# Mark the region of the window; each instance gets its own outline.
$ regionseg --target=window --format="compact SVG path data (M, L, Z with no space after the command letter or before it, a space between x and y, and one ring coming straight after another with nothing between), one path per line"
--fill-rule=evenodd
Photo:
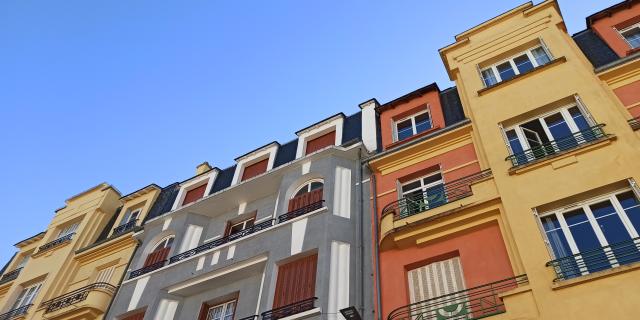
M141 209L137 209L133 210L129 209L126 213L122 220L121 219L120 225L124 225L130 222L135 221L137 220L142 210Z
M329 146L333 146L335 143L335 138L336 134L335 130L308 141L306 147L305 151L305 155L309 154L322 149Z
M632 190L625 190L596 198L559 210L541 215L540 219L546 240L555 259L581 254L558 265L565 278L571 278L633 262L640 261L640 252L633 239L637 238L640 227L640 202ZM619 245L632 242L630 246Z
M418 213L441 205L447 202L443 179L441 173L439 172L433 172L428 175L415 180L404 183L401 187L401 191L402 199L406 202L407 208L400 216L402 217Z
M233 320L234 315L235 311L236 301L234 300L225 303L213 306L210 306L206 304L203 305L203 309L205 310L205 317L201 317L201 319L208 320Z
M205 183L200 186L194 188L186 192L182 205L186 205L196 201L204 197L204 194L207 187L207 183Z
M317 253L279 266L278 271L275 291L273 309L285 306L314 297L315 295L316 270L317 266Z
M13 270L23 268L25 266L29 259L29 255L24 255L26 256L23 256Z
M409 117L395 122L396 141L401 141L419 133L420 133L432 128L432 123L429 111L425 111L420 113L413 115Z
M639 48L640 48L640 24L636 24L632 26L627 28L620 31L620 33L632 49Z
M459 256L450 259L429 264L425 266L408 271L408 284L411 304L455 293L466 289L461 265ZM423 313L423 314L433 316L433 319L447 319L451 318L462 319L467 319L467 317L461 317L468 313L468 294L463 293L458 296L450 296L446 298L446 303L442 304L447 307L431 310L435 314Z
M33 301L37 295L42 285L43 284L39 283L25 288L21 291L13 305L11 311L28 305L31 305Z
M170 236L161 240L154 248L152 252L148 255L146 259L143 267L145 267L159 263L166 260L174 240L174 236Z
M61 229L57 237L57 239L59 239L71 234L75 233L79 224L78 223L74 223L66 226Z
M587 121L587 118L583 112L576 104L564 107L542 116L514 126L505 130L506 140L511 153L514 166L524 164L535 159L542 158L560 151L571 149L583 143L595 140L599 137L597 132L592 128L592 124Z
M243 171L241 181L244 181L259 175L267 171L268 164L269 158L262 160L250 165L246 166Z
M293 196L289 201L288 212L291 212L305 207L315 203L321 202L323 199L323 180L313 180L306 183L295 192Z
M115 266L109 266L111 267L104 268L99 270L96 277L95 283L109 283L112 277L113 273L115 269Z
M551 61L549 53L541 45L532 49L527 50L512 57L482 70L480 73L485 87L489 87L503 81L511 79L517 75L525 73L539 66L546 64Z
M250 228L254 226L255 218L256 217L252 217L252 218L244 220L240 222L236 223L229 223L227 229L226 233L225 231L225 236L228 236L236 234L242 231Z

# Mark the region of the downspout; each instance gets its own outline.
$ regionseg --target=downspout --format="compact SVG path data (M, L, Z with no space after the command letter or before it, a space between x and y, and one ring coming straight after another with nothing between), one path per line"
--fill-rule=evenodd
M376 312L378 320L382 320L381 307L380 277L379 248L379 230L377 214L378 213L377 206L377 192L375 175L372 170L368 161L367 160L366 165L370 172L372 172L370 179L370 182L372 186L373 210L372 219L373 217L374 231L374 235L375 269L374 267L375 281L376 303L377 312Z
M361 315L364 315L365 306L364 305L364 297L365 291L364 287L365 273L364 260L365 262L364 245L364 204L363 177L362 154L362 149L359 149L358 154L358 176L360 204L359 205L359 216L356 220L359 225L359 229L356 225L358 234L357 241L359 241L358 246L359 251L360 255L359 259L360 275L360 294L357 303L359 307Z

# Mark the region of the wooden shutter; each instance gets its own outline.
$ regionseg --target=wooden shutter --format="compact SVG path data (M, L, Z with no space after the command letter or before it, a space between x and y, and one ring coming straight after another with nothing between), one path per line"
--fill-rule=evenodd
M188 191L186 194L183 202L182 205L186 205L202 198L203 198L207 185L205 182L203 185Z
M267 171L268 163L269 159L268 158L253 164L245 167L243 171L241 182L259 175Z
M145 313L146 312L140 312L126 317L121 320L143 320Z
M317 253L280 266L278 270L277 280L274 298L273 309L284 306L310 298L313 298L315 294L315 287L317 263Z
M324 148L335 144L335 130L307 142L305 153L307 155L314 152Z
M410 302L414 303L452 293L465 290L464 280L459 257L437 262L415 269L409 271L408 275L410 298Z
M322 200L323 196L323 188L317 189L312 191L293 198L289 201L288 212L290 212L304 207L314 203Z
M171 248L172 247L167 247L165 248L159 249L149 254L146 259L143 267L146 267L164 260L166 260L166 259Z
M201 307L200 312L198 319L199 320L207 320L207 318L208 312L211 307L209 304L205 303L203 303Z

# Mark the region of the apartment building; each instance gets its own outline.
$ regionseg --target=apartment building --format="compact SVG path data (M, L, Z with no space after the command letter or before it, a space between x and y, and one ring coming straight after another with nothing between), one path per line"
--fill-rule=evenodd
M199 165L194 176L177 184L177 192L166 199L165 210L147 216L143 229L135 234L141 245L132 260L127 277L122 283L108 315L109 319L141 320L184 319L341 319L340 309L353 307L366 318L372 314L370 225L368 203L369 192L368 175L360 165L361 159L376 149L375 113L372 105L365 105L362 111L350 116L340 113L298 131L296 139L283 144L272 142L236 158L233 166L221 170L206 163Z

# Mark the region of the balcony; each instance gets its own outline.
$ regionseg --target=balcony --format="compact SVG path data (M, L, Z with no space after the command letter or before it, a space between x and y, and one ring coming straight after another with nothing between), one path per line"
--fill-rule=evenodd
M640 238L636 238L630 240L587 251L577 254L556 259L548 262L545 266L553 267L556 276L554 282L580 277L596 272L614 268L636 262L640 262Z
M136 226L138 220L136 219L134 220L132 220L126 223L114 228L112 236L116 236L127 232L134 229Z
M161 268L166 264L167 260L166 259L161 261L160 261L144 267L130 272L129 276L129 280L140 276L153 271Z
M504 159L511 162L513 168L520 167L534 162L560 155L584 145L590 144L604 139L610 137L610 135L604 133L603 128L606 124L599 124L575 133L571 135L557 140L551 141L524 151L512 154Z
M258 315L254 315L253 316L245 317L237 320L256 320L260 317Z
M26 315L29 309L32 305L30 304L9 311L3 314L0 314L0 320L8 320L20 317Z
M395 220L406 218L447 204L473 195L471 184L482 180L492 176L492 171L489 169L443 184L439 190L421 194L404 197L385 206L382 211L382 215L393 214Z
M283 318L291 316L312 310L315 306L316 297L312 297L292 304L267 311L261 314L261 320L274 320Z
M114 293L115 293L116 287L108 283L95 283L70 292L64 295L42 303L41 307L46 308L44 313L47 314L55 313L72 305L75 305L75 311L82 312L82 309L94 309L105 312L109 302ZM52 314L47 318L53 318L56 314Z
M303 215L314 211L319 209L323 207L324 200L321 200L295 210L286 213L279 216L278 217L278 223L282 223Z
M640 130L640 117L638 117L628 120L629 124L634 131L636 130Z
M18 268L10 272L5 273L0 279L0 284L2 284L15 280L18 276L22 268Z
M435 320L446 319L478 319L507 312L501 295L506 292L528 283L528 279L526 275L521 275L515 277L506 279L464 290L415 303L395 309L388 315L387 320L410 320L419 319L426 320L431 319Z
M44 252L52 249L66 243L70 241L75 233L71 233L56 239L44 245L39 247L38 253Z

